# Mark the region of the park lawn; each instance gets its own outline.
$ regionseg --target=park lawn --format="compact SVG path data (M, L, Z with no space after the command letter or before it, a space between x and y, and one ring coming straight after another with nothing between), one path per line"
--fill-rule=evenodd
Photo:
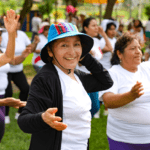
M21 131L18 125L16 120L14 118L15 114L17 111L16 109L12 108L10 108L10 117L11 123L6 125L5 129L5 133L1 143L0 146L0 150L28 150L30 142L31 136L30 134L25 133ZM99 119L92 119L91 131L90 144L90 150L109 150L108 145L106 133L106 123L107 117L102 115L104 108L102 105L101 110L101 114ZM35 75L36 74L32 66L33 65L24 65L24 71L26 75L27 78L31 80ZM19 97L19 93L18 92L14 92L13 97L17 98Z

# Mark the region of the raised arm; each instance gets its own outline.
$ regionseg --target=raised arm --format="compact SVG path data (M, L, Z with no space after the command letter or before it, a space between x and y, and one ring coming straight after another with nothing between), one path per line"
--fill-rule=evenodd
M103 94L103 99L105 107L109 108L113 109L111 108L116 108L121 107L133 101L137 98L138 98L145 93L141 93L142 89L143 91L142 84L139 82L138 82L132 87L131 91L124 93L120 94L116 94L109 92L105 92L107 93Z
M23 62L27 56L31 53L31 45L30 45L28 46L27 46L25 50L24 50L20 56L15 56L14 59L11 60L10 64L13 65L17 65Z
M99 34L101 34L104 39L106 43L105 47L102 49L103 54L104 53L108 52L112 52L113 50L113 48L106 34L101 26L99 26Z
M4 22L6 29L8 32L8 42L7 46L6 51L4 54L0 54L0 66L2 66L8 63L14 58L15 48L15 42L16 32L17 24L19 19L19 15L17 15L17 18L14 10L9 10L11 11L7 11L7 15L4 18Z
M82 82L85 89L88 93L91 92L93 92L105 90L109 88L113 85L113 82L107 70L104 68L103 67L98 61L89 54L88 54L79 62L88 69L91 73L92 74L87 74L83 72L77 71L78 74L79 72L79 76Z

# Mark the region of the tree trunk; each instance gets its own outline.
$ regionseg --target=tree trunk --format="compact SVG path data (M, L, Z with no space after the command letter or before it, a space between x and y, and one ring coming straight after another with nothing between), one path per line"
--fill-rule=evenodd
M106 11L105 12L104 19L108 19L111 18L113 10L113 8L115 4L116 0L107 0L108 3L107 4Z
M30 12L33 2L33 0L24 0L23 8L20 13L20 19L21 27L22 27L24 20L28 12L29 13Z

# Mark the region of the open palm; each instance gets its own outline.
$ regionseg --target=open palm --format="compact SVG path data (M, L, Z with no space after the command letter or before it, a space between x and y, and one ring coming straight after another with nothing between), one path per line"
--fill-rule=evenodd
M5 16L4 17L4 22L6 29L8 32L8 33L12 33L16 31L17 26L18 22L20 16L18 14L16 18L16 16L15 11L11 9L12 10L7 11L7 15Z

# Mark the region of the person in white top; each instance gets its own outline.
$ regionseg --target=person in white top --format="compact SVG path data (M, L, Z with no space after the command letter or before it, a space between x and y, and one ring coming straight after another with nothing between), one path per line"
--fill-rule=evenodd
M106 34L103 30L102 27L101 27L97 25L97 20L96 22L95 18L90 17L90 18L85 19L83 23L83 29L82 33L84 33L92 37L94 41L93 47L92 48L90 52L95 59L100 62L100 61L102 58L103 57L102 50L106 50L111 51L112 49L111 43L110 43ZM91 111L92 117L93 117L95 113L99 110L100 106L99 100L98 97L98 92L93 92L95 93L89 93L89 95L92 101L92 107ZM81 66L79 63L76 67L76 69L80 70L87 73L91 73L84 67L86 66ZM100 40L96 37L100 35L101 35L103 37L105 41Z
M41 52L41 59L46 63L38 73L35 77L32 82L26 107L23 110L20 116L19 115L18 123L20 127L24 132L32 134L32 138L30 148L31 149L42 150L40 149L49 150L87 150L88 144L88 140L90 136L91 112L90 114L91 105L91 101L87 93L87 92L93 92L102 90L107 89L112 86L113 83L108 73L98 61L97 61L88 53L91 49L93 45L93 39L89 36L85 34L78 32L77 27L70 23L65 23L64 22L57 24L51 24L48 35L48 42L43 48ZM87 74L75 69L76 66L79 61L88 68L91 72L91 74Z
M47 37L48 35L48 31L50 26L48 22L43 22L40 26L40 30L37 32L40 34L39 37L39 43L37 45L36 50L35 50L33 55L32 62L34 68L37 73L45 63L41 60L40 54L41 50L46 44L48 41Z
M35 16L34 16L31 21L32 27L32 37L31 42L33 42L34 38L34 36L38 34L39 28L42 21L41 16L41 15L38 11L36 14L35 12Z
M116 41L116 37L115 39L117 29L118 29L119 24L115 21L107 19L104 19L101 24L101 25L103 29L106 33L113 49L109 50L102 50L103 54L103 57L100 61L104 67L104 68L108 69L111 68L110 60L113 52ZM104 38L100 39L105 43L105 39Z
M13 60L11 63L8 75L8 82L9 82L6 90L5 97L12 97L12 88L11 81L13 81L17 86L20 90L20 94L19 97L21 101L26 101L28 96L29 86L27 82L27 80L24 73L23 72L23 66L22 62L26 59L22 57L20 57L19 63L15 63ZM19 30L20 28L20 22L18 22L15 33L15 38L14 36L15 42L15 56L21 56L23 51L26 49L31 50L32 44L31 46L31 42L27 36L23 31ZM8 32L4 32L3 34L2 32L2 36L1 47L5 49L2 49L4 53L6 48L8 44ZM9 107L6 106L6 119L10 120L9 119ZM18 118L17 117L22 110L22 108L19 108L18 113L16 113L16 117L14 118Z
M4 18L4 20L5 26L8 32L8 43L7 47L5 51L7 52L3 53L2 53L1 49L2 49L0 46L0 143L4 134L5 124L4 125L5 115L5 106L10 106L16 108L18 108L26 105L26 103L22 102L18 99L13 98L9 97L10 98L4 98L5 93L5 89L6 89L8 83L7 76L7 72L8 72L10 67L8 63L14 58L15 46L15 37L16 27L19 19L19 15L16 16L14 10L9 10L11 11L7 11L7 15ZM1 39L0 37L0 45L1 43L2 37ZM1 34L2 29L0 32L0 36Z
M107 133L109 144L110 150L150 150L150 91L150 63L149 61L141 63L142 54L140 45L136 36L126 33L121 37L117 40L113 56L111 60L112 67L109 72L115 84L109 89L105 91L101 92L105 106L108 108L109 113L107 121Z

